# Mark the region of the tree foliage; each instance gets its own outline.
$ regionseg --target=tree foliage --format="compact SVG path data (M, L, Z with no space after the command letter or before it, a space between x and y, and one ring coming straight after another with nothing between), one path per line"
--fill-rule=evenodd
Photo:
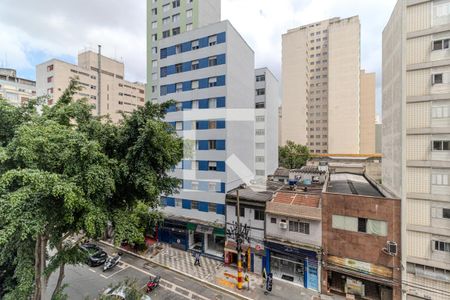
M286 146L279 146L279 166L289 169L296 169L300 168L305 165L310 157L310 152L307 146L297 144L292 141L287 141Z
M73 97L80 88L73 80L57 103L53 107L43 106L41 114L37 112L38 101L33 101L23 107L14 107L0 99L0 269L7 271L0 274L0 290L6 291L5 299L42 299L49 275L59 269L59 275L53 298L62 298L64 271L65 264L78 264L85 260L76 243L68 243L66 238L82 234L92 238L102 237L108 224L112 224L115 233L115 244L125 240L131 243L142 243L146 226L159 216L154 212L158 206L160 193L174 193L179 184L178 180L169 176L167 172L181 160L183 152L183 144L170 126L163 121L166 109L171 103L161 105L147 104L128 115L124 115L122 123L114 124L108 118L91 116L92 106L85 100L74 101Z

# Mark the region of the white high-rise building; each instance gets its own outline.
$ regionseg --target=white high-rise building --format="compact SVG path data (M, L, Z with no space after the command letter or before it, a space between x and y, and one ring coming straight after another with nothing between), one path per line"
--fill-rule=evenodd
M167 19L166 23L158 23L148 32L151 46L149 57L149 84L152 90L150 99L155 102L162 103L172 99L177 103L168 109L166 120L185 141L185 148L191 147L182 161L171 174L183 182L180 191L172 195L163 195L161 199L164 207L165 221L158 229L158 239L181 249L193 249L222 259L225 239L225 197L227 192L237 187L245 181L253 180L255 165L254 151L255 145L255 83L254 54L252 50L228 21L213 20L212 16L220 17L220 1L195 1L181 1L184 7L178 1L149 1L149 22L153 23L155 19ZM189 28L185 18L196 18L200 20ZM211 14L203 10L202 5L207 6ZM155 32L163 32L161 39L158 33L154 37Z
M399 0L383 33L383 119L382 124L383 184L397 194L402 199L402 289L407 299L450 299L450 58L450 1L413 0Z
M0 98L7 100L11 104L15 106L19 106L27 102L31 98L36 98L36 82L31 80L26 79L17 77L16 70L12 69L0 68Z
M255 70L256 89L255 104L255 170L256 180L260 181L264 181L268 175L272 175L278 166L278 131L280 99L279 82L268 68L260 68Z

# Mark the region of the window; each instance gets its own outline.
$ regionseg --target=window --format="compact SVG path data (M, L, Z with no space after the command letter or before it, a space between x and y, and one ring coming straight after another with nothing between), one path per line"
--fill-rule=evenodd
M213 192L217 191L216 186L217 186L215 182L209 182L208 185L208 191Z
M264 156L256 156L255 158L256 162L264 162L265 161Z
M256 135L264 135L265 134L265 130L263 129L256 129Z
M383 221L369 219L346 216L336 215L332 215L332 228L356 232L360 232L370 234L381 236L387 236L387 222Z
M181 209L182 205L182 199L178 198L175 198L175 207L180 207Z
M196 201L191 201L191 209L195 209L198 210L198 202Z
M152 40L153 42L157 41L157 34L152 34Z
M256 95L265 95L265 89L263 88L259 89L256 89Z
M199 87L199 82L200 81L196 80L191 82L193 83L191 85L193 90L194 89L198 89Z
M176 106L176 111L182 111L182 103L181 102L177 102L175 106Z
M265 81L265 75L257 75L256 78L256 82L261 82Z
M160 74L161 78L162 78L167 76L167 67L161 67L160 70ZM152 75L152 79L156 80L155 79L156 79L156 73L152 73L155 74L155 75L154 79L153 77Z
M151 92L154 93L156 92L156 86L155 85L151 87Z
M166 17L162 19L162 24L165 25L169 24L170 22L170 17Z
M310 232L310 227L309 229L310 224L305 222L291 221L289 221L289 231L302 233L307 234L311 233Z
M208 81L209 87L213 87L217 86L217 78L215 77L211 78L209 78Z
M433 74L432 77L432 82L433 86L435 84L442 84L443 82L443 74L441 73L439 74Z
M217 108L217 99L215 98L211 98L209 99L208 100L208 104L210 109Z
M448 178L448 174L432 174L432 185L449 185Z
M199 41L197 40L193 41L192 42L192 50L200 49L199 48Z
M240 206L239 209L240 209L240 213L239 216L241 217L245 217L245 208L242 206ZM236 208L235 213L237 217L237 205Z
M434 249L435 251L439 251L450 252L450 244L449 242L435 241L434 242Z
M162 32L162 36L163 38L167 38L170 37L170 30L166 30Z
M155 16L157 15L157 8L154 8L150 11L152 11L152 15Z
M157 22L155 21L153 22L152 23L152 29L156 29L157 27Z
M216 66L217 64L217 57L215 56L211 56L213 57L209 57L208 62L208 66Z
M440 140L438 141L432 141L432 150L435 151L450 151L450 141L444 140Z
M254 211L254 218L255 220L259 220L264 221L265 219L265 215L264 210L260 210L256 209Z
M177 28L173 28L172 31L172 35L175 35L173 36L180 34L180 27L175 27ZM181 52L181 50L180 48L180 52L176 52L179 53ZM181 46L180 47L181 49Z
M211 150L215 150L217 149L217 145L216 140L209 140L208 143L208 149Z
M432 118L447 118L450 116L449 111L449 106L438 106L436 107L432 107Z
M157 53L157 47L152 47L152 54L156 55Z
M194 24L190 23L186 25L186 31L191 31L193 29L193 25Z
M160 92L161 96L163 96L167 94L167 86L165 85L160 87Z
M52 65L47 66L47 72L49 72L53 71L54 67L53 63Z
M358 232L365 232L363 233L367 232L367 219L365 218L358 218Z
M163 12L168 12L170 9L170 4L166 4L162 6L163 10Z
M209 161L208 164L208 170L211 171L216 171L217 169L217 162L213 161Z
M153 68L157 67L157 60L152 60L152 66Z
M182 83L177 83L176 86L176 92L182 92Z
M216 212L217 210L217 204L213 203L208 203L208 212Z
M256 116L256 122L264 122L265 120L265 116Z
M450 219L450 209L448 208L443 208L442 210L442 214L443 218L445 218Z
M182 48L181 44L179 44L175 46L176 54L178 54L182 52ZM173 29L174 30L177 28Z
M209 46L212 46L217 44L217 37L215 34L214 36L210 36L208 39Z
M265 103L263 102L259 102L255 104L255 108L258 109L266 108L265 107Z
M186 18L192 18L193 14L193 10L191 9L190 9L186 11Z
M193 61L192 62L191 69L194 70L200 69L199 68L199 61L197 60Z
M172 17L172 22L175 23L179 22L180 16L180 14L174 14Z
M192 186L192 190L198 190L199 186L199 182L195 181L192 181L191 186Z
M181 64L176 64L175 67L175 72L177 73L181 73L182 71L182 64L180 63Z
M265 144L263 143L256 143L256 149L265 149Z
M47 88L47 94L53 94L53 88L49 88L48 90Z
M271 219L271 223L274 224L278 223L277 222L277 219L273 217Z
M180 6L180 0L174 0L176 1L172 1L172 4L173 8L176 8Z

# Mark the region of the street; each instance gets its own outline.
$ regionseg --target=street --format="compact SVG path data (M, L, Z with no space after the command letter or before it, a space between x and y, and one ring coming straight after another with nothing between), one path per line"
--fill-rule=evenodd
M148 280L149 276L160 275L161 279L159 287L150 293L152 299L182 300L187 299L202 300L221 299L236 299L236 298L208 287L191 278L158 266L147 261L124 253L121 262L116 267L111 270L104 272L102 266L93 268L86 265L78 266L70 266L66 267L64 283L68 285L65 290L70 299L78 300L91 299L97 299L99 295L109 286L113 286L128 279L135 280L138 285L144 289ZM54 287L57 279L57 272L52 274L49 280L46 299L50 299ZM108 246L100 245L109 255L115 251Z

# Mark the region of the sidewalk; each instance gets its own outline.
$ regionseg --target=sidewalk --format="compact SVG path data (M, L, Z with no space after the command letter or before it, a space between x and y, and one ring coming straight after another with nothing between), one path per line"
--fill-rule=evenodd
M237 275L236 268L224 266L222 262L203 256L200 259L200 266L193 265L195 260L192 253L173 248L166 244L161 243L152 247L153 249L145 255L149 260L192 276L201 280L205 280L248 299L278 299L282 300L301 299L332 299L332 298L304 288L280 280L274 279L272 291L265 295L265 287L262 281L262 277L253 273L248 273L250 280L250 290L247 290L247 282L244 283L244 289L238 290L236 286L236 279L232 277Z

